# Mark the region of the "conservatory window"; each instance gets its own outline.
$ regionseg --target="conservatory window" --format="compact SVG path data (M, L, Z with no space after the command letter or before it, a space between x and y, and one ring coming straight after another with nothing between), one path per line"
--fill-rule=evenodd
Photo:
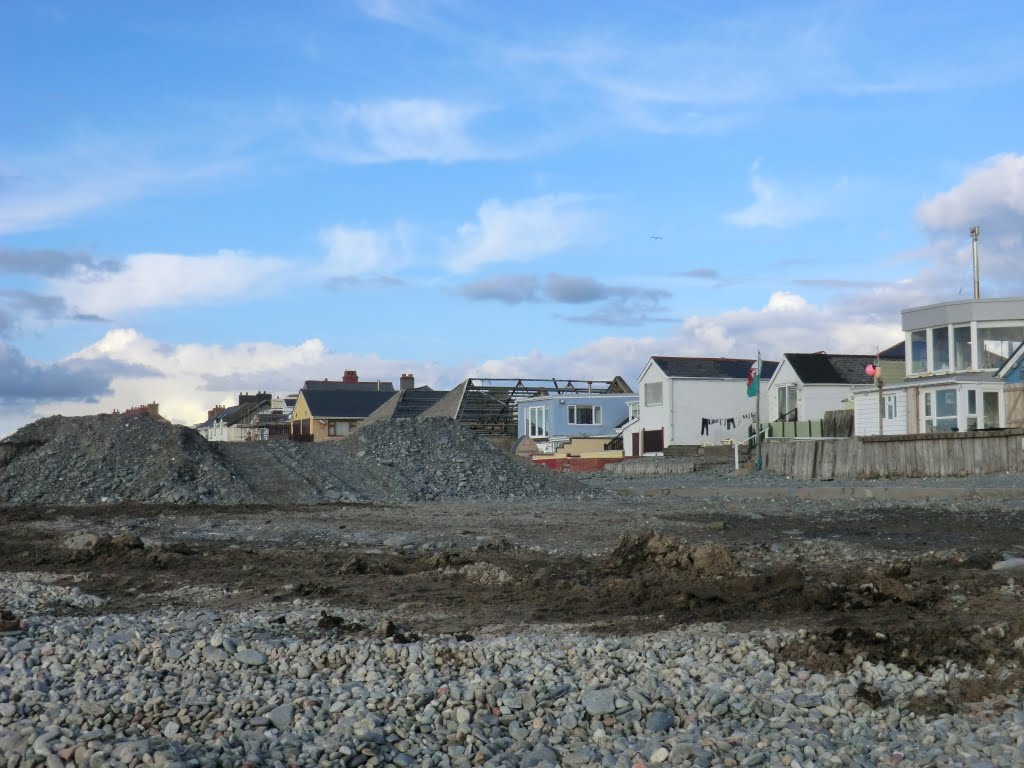
M1024 342L1024 326L999 326L997 327L979 327L977 332L978 342L978 366L982 369L999 369L1011 355L1018 345Z
M949 330L947 326L931 329L932 341L932 371L937 372L947 371L950 367L950 359Z
M954 368L957 370L968 370L973 367L971 349L971 327L966 325L964 326L957 326L953 328L953 336Z
M927 372L927 331L923 330L911 331L910 338L910 373L923 373Z

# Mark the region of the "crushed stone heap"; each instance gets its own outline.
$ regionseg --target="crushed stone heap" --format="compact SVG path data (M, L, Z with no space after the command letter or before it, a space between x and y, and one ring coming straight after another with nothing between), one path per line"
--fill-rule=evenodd
M484 438L450 419L438 417L382 421L360 428L339 441L314 446L326 451L337 450L388 469L393 487L381 490L388 495L397 494L409 500L461 499L505 499L515 497L545 498L575 496L585 492L584 486L574 479L531 464L494 446Z
M31 423L0 442L0 501L15 503L66 504L88 504L112 501L136 501L154 503L236 503L254 500L250 491L234 478L216 448L191 429L145 415L114 415L75 417L52 416Z
M496 500L514 497L549 498L574 497L586 492L578 481L529 464L501 450L449 418L405 419L371 424L338 441L317 444L280 442L208 443L194 430L142 415L101 415L82 417L49 417L28 425L0 443L0 503L66 505L123 502L190 504L310 504L344 502L398 503L435 500Z

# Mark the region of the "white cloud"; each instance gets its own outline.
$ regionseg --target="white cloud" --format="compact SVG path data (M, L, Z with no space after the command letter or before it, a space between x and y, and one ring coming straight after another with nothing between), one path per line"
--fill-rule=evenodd
M451 377L449 372L432 362L388 359L373 355L355 355L331 350L319 339L309 339L293 345L253 342L230 345L204 344L166 344L128 328L111 330L98 341L68 358L69 362L104 360L123 366L143 366L157 376L114 376L109 384L110 392L94 402L52 401L36 408L36 417L53 413L78 415L122 409L134 405L156 401L165 417L180 423L193 424L205 420L207 411L216 404L234 404L240 391L267 391L279 395L296 392L306 379L339 378L344 370L356 369L362 380L387 380L396 384L400 373L413 372L419 384L437 384Z
M548 195L509 203L496 199L487 200L478 210L476 222L463 224L458 230L458 241L448 267L457 274L471 272L486 264L505 262L523 262L564 251L583 242L592 223L591 217L580 206L583 199L575 195Z
M68 276L48 280L49 286L79 312L107 317L134 311L168 306L195 305L250 293L273 276L283 274L289 264L284 260L268 257L258 257L238 251L223 250L206 257L150 253L131 255L125 261L121 270L113 272L82 267L74 270Z
M319 133L313 143L313 151L327 159L349 163L378 163L417 160L441 163L450 163L487 157L496 154L477 144L469 133L470 124L482 111L479 107L431 99L407 99L357 103L340 102L334 105L317 129Z
M88 141L58 149L44 156L16 156L7 160L3 182L0 186L0 235L41 229L61 224L85 214L173 187L236 172L243 166L233 161L174 164L151 159L147 151L111 141Z
M321 232L320 239L327 249L327 254L321 267L327 277L350 277L386 271L391 267L391 252L390 237L384 233L369 229L354 229L341 226L335 226Z
M967 291L963 298L969 297L972 280L972 255L969 234L970 226L980 225L979 258L983 295L1018 295L1024 291L1024 194L1024 154L1004 154L989 158L976 167L967 170L960 183L922 203L918 210L918 219L931 240L927 251L929 264L922 276L937 285L942 285L952 298Z
M727 220L736 226L747 228L762 227L785 228L814 218L824 213L826 208L827 195L795 192L784 189L778 183L768 180L760 174L758 165L756 162L751 169L751 187L755 198L752 204L727 216Z

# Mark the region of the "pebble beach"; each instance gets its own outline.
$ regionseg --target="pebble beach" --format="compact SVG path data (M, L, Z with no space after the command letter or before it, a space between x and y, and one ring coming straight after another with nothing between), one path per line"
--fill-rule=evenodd
M913 704L979 672L951 664L927 672L859 659L842 673L816 674L780 657L780 651L806 630L737 632L713 623L633 636L599 636L568 627L547 626L466 637L383 638L371 631L355 637L316 629L322 607L313 600L236 612L195 610L105 616L101 598L55 583L44 574L22 573L0 578L0 589L10 609L27 618L23 631L0 636L0 754L8 768L28 766L336 766L760 766L1019 766L1024 764L1024 712L1019 692L970 704L956 713L933 716L917 713ZM372 628L381 616L347 612L344 618Z

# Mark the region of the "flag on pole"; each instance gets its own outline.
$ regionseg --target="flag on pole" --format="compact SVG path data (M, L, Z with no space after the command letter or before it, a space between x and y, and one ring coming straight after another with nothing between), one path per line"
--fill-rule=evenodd
M748 397L754 397L759 394L760 376L760 354L757 361L753 363L748 372L747 381L747 393Z

